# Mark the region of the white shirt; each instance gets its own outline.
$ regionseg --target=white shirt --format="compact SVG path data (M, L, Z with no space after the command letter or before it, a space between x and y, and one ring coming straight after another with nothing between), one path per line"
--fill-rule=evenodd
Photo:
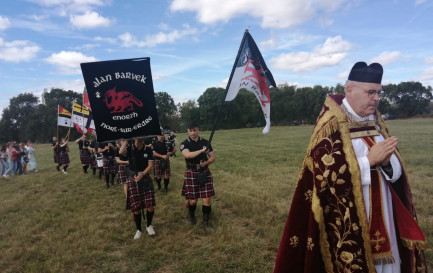
M391 243L391 247L392 255L395 261L395 264L377 265L375 266L377 273L400 273L400 265L401 261L399 256L393 213L392 196L388 185L385 181L385 178L393 184L402 174L402 170L401 165L396 155L394 154L390 158L390 163L393 169L393 173L392 177L388 177L383 171L380 172L381 176L382 201L384 218L386 227ZM368 147L361 138L356 138L351 140L357 159L361 175L362 187L364 202L366 210L367 218L369 221L370 213L370 187L371 183L370 168L370 164L367 156L369 152ZM373 114L366 117L362 117L357 115L344 97L343 102L349 112L355 116L360 121L375 120L375 116ZM384 141L384 137L381 135L375 137L375 142L378 143Z

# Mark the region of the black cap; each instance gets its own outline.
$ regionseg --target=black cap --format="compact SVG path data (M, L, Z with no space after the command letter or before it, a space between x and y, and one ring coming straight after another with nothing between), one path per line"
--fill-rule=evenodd
M352 68L348 77L348 80L360 82L373 83L381 84L383 69L382 65L378 63L373 63L368 66L365 62L357 62Z

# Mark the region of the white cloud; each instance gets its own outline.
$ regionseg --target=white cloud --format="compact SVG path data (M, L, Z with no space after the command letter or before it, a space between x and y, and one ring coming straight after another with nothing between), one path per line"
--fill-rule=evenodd
M117 37L123 42L122 47L152 47L156 46L160 44L168 43L172 43L186 36L193 35L197 33L197 29L193 28L186 24L185 24L181 30L174 30L168 33L160 32L156 34L150 35L146 35L145 40L139 40L128 32L120 35Z
M96 7L100 7L108 5L113 1L109 0L26 0L35 4L47 7L55 7L60 9L60 12L64 12L63 16L68 13L79 12L84 12L92 10ZM61 15L63 14L58 14Z
M10 22L8 18L6 17L0 16L0 31L7 29L10 26Z
M312 52L295 52L283 54L270 60L271 65L277 69L284 70L290 70L294 72L309 71L313 71L325 67L337 64L347 56L347 52L352 48L352 44L342 39L341 35L336 37L328 38L323 45L316 46Z
M34 58L39 51L40 51L40 47L33 43L29 41L25 40L15 40L11 42L6 42L0 37L0 59L9 62L25 62L29 61Z
M112 21L99 15L97 12L91 11L87 11L82 15L73 15L70 17L70 21L72 25L80 29L87 29L101 27L109 27L112 22Z
M84 44L80 46L73 47L74 50L89 50L95 48L100 47L100 44Z
M260 47L264 47L275 48L278 46L279 42L278 38L276 37L271 37L271 38L267 40L260 43Z
M433 56L429 56L431 57L427 57L424 59L424 63L429 64L433 64Z
M429 67L421 72L421 74L415 79L418 81L424 82L428 82L433 81L433 67Z
M401 52L397 51L390 52L386 51L385 51L378 56L370 60L370 63L376 62L381 64L383 65L387 65L395 62L401 59L402 55Z
M94 40L97 41L108 42L106 43L115 44L117 41L118 40L114 38L104 37L96 36L98 37L94 37Z
M80 63L97 61L97 59L93 57L89 56L85 56L84 54L78 52L72 51L62 51L59 53L54 53L49 57L45 59L45 61L58 67L60 74L70 75L75 74L80 74L81 72L80 67Z
M233 18L247 15L262 19L261 26L265 28L287 28L299 25L313 18L320 20L324 16L336 10L342 6L346 0L271 0L264 1L258 0L174 0L171 4L170 8L172 12L183 11L197 12L197 20L205 24L214 24L220 22L226 22Z
M338 80L339 79L343 79L346 80L348 78L350 71L348 70L343 72L342 72L337 75Z
M81 79L69 80L55 80L49 81L44 83L44 87L48 86L56 88L60 88L66 90L70 90L81 93L82 92L83 92L85 84L81 76Z

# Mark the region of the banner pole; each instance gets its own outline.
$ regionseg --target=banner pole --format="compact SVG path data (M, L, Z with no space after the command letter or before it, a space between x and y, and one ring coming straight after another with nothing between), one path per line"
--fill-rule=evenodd
M219 119L221 110L224 103L225 99L227 95L228 89L231 83L235 69L239 59L243 46L247 36L248 30L249 29L246 29L239 48L233 67L230 75L228 83L225 90L224 95L218 109L213 126L209 139L209 145L210 145L213 138L214 133L216 129L217 123Z
M59 133L59 130L58 121L57 119L56 132L56 136L58 142ZM58 112L58 120L59 118L59 104L57 108Z

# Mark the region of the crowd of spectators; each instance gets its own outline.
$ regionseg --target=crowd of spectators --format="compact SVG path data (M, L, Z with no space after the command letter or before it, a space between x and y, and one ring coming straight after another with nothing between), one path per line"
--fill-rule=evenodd
M12 141L2 146L0 151L1 165L1 176L6 178L10 176L18 175L22 175L30 171L37 171L37 164L34 155L35 150L32 143L29 140L26 144L24 143L19 143Z

